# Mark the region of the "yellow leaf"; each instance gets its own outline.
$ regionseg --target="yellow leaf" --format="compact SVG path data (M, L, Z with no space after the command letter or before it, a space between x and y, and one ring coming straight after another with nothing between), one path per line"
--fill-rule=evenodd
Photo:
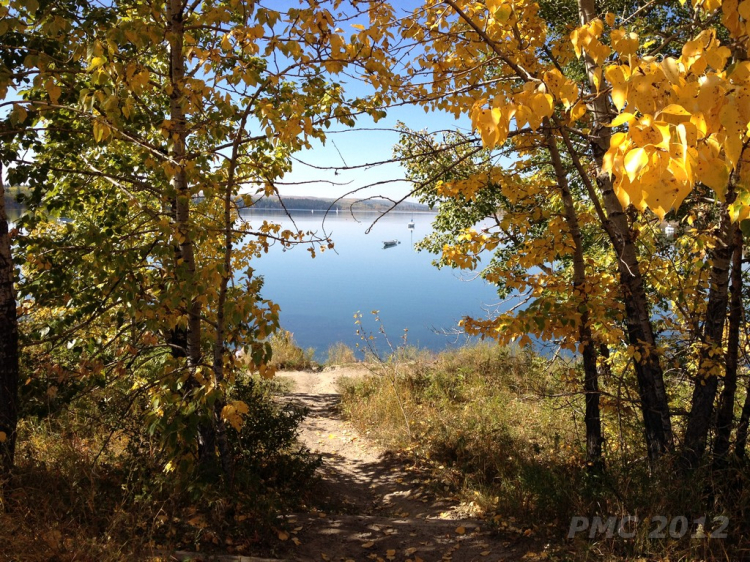
M630 181L633 182L638 176L641 171L648 163L648 155L644 148L636 148L631 150L625 155L624 162L625 170Z
M600 88L602 75L602 71L601 67L597 66L591 75L591 79L594 84L595 88L598 94Z
M105 124L98 121L95 121L93 125L93 130L94 138L97 142L101 142L109 137L110 131L109 127Z
M681 61L685 67L688 71L692 66L701 56L704 50L703 41L699 39L686 42L682 49Z
M724 151L732 167L736 167L739 160L743 149L743 139L744 135L741 136L736 134L728 134L724 142Z
M626 123L630 124L631 122L635 120L635 115L627 112L623 112L616 116L614 120L607 126L612 127L616 127Z
M89 70L93 70L100 67L101 66L106 63L106 59L105 58L100 56L97 56L92 58L89 64Z
M365 26L361 24L352 24L350 25L356 29L364 31L365 30Z
M278 536L279 540L283 541L287 541L288 540L290 536L287 532L283 531L279 531L278 534Z
M679 85L680 83L680 73L681 75L679 64L677 60L673 58L669 57L665 57L662 62L661 65L662 70L666 77L672 84Z
M697 128L691 123L680 123L676 128L677 135L680 142L685 149L688 147L694 146L697 142Z
M626 104L627 98L627 84L623 83L618 84L613 84L611 94L613 103L618 110L622 110Z
M494 12L499 9L504 2L502 1L504 0L486 0L485 4L488 11L493 12Z
M550 117L554 111L554 98L549 94L537 94L531 98L531 108L537 116Z
M374 542L373 541L369 541L361 544L362 548L371 548L374 544Z
M705 117L702 112L692 114L690 121L696 128L697 133L699 133L698 138L704 138L706 135L708 127Z
M715 191L721 200L723 199L727 186L729 178L729 171L724 160L717 158L700 158L698 164L697 175L697 179Z
M14 104L13 109L11 113L11 122L15 124L23 123L27 119L28 113L26 109L23 105L19 104Z
M616 29L611 32L611 40L613 49L618 52L620 56L625 57L636 53L639 46L638 34L622 29Z
M731 56L731 51L725 46L719 46L721 47L708 49L704 55L708 64L714 69L718 71L723 70L729 57Z
M665 114L683 116L691 116L692 114L680 105L676 104L670 104L659 111L659 114Z
M6 441L7 439L7 434L4 432L0 431L0 443L2 443Z
M245 402L241 401L234 401L233 400L232 405L237 412L244 415L249 413L249 408L247 404Z
M46 90L51 102L56 105L61 95L62 89L51 80L46 83Z
M484 146L488 148L492 148L499 143L504 142L507 133L500 125L502 118L502 112L500 108L494 108L490 109L482 109L476 117L475 125L479 132Z
M578 102L570 109L570 117L571 121L576 121L580 119L585 115L586 111L586 106L584 102Z
M292 541L296 546L298 546L302 543L301 542L297 537L294 537L293 536Z
M456 528L455 531L457 534L461 535L465 534L466 530L464 526L460 526Z

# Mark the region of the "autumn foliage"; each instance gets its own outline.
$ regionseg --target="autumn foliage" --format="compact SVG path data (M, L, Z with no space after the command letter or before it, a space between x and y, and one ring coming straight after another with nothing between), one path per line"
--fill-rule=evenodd
M741 383L747 372L745 237L750 219L750 170L747 147L750 118L750 0L607 2L553 0L429 0L407 12L385 1L305 1L285 7L249 0L87 3L76 0L21 0L0 6L0 93L4 99L2 163L11 182L29 186L27 212L11 233L3 210L0 216L0 456L6 476L13 468L18 416L51 415L93 395L114 436L122 433L114 420L134 420L129 429L156 452L153 465L187 483L195 475L233 487L237 473L237 438L254 412L236 390L247 370L266 378L274 376L271 339L281 324L279 305L262 298L263 281L252 267L272 245L306 245L312 253L331 247L332 241L263 221L251 225L239 218L238 203L278 194L277 182L291 169L293 154L325 138L331 126L354 127L359 117L380 120L392 105L411 105L461 118L470 130L435 134L403 129L396 151L417 196L438 208L435 232L422 243L445 266L474 270L520 304L486 318L465 318L461 326L469 334L580 358L580 365L560 375L569 391L583 395L583 466L594 475L606 474L608 461L627 449L646 456L653 471L673 466L687 482L696 470L719 471L744 464L750 401ZM613 445L625 416L640 430L633 443ZM357 83L355 98L344 88L347 79ZM673 240L664 237L665 220L677 234Z

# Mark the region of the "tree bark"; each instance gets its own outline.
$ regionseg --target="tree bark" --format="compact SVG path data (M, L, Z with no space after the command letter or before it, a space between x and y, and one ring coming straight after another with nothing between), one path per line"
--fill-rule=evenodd
M656 345L648 302L633 236L622 206L614 191L611 179L605 174L599 173L596 179L610 226L606 229L617 255L620 286L625 305L628 339L635 352L635 368L639 389L648 457L653 461L673 449L673 437L668 400L664 383L663 371ZM616 112L605 95L601 93L592 102L594 121L591 146L594 159L600 171L604 154L610 145L611 129L606 126ZM597 17L594 0L578 0L581 23L586 24ZM596 68L592 59L586 55L586 63L590 84L594 89L593 76Z
M223 200L224 222L224 240L223 273L221 279L218 298L215 337L213 352L213 370L217 386L221 386L225 379L224 368L224 358L226 350L226 319L225 308L227 300L229 283L232 277L233 228L232 207L232 197L239 155L239 149L249 113L252 106L248 105L234 139L228 167L227 180ZM231 487L234 475L234 459L227 438L225 423L221 416L221 410L226 402L222 399L217 401L214 414L217 433L218 449L224 473Z
M179 245L180 263L176 263L176 275L179 282L178 286L183 287L189 299L186 303L187 323L187 352L188 366L191 372L187 385L188 390L198 385L192 373L201 363L202 358L201 337L201 303L193 296L196 277L196 264L194 252L194 244L190 227L190 212L191 196L186 169L187 119L183 106L185 99L184 89L185 85L184 23L183 19L184 5L183 0L167 0L167 37L170 49L170 132L171 142L169 153L171 164L176 167L171 183L175 199L175 232ZM202 424L199 428L198 456L204 466L215 459L215 434L211 425Z
M8 477L12 471L17 437L19 360L18 335L18 326L11 245L8 220L5 205L5 196L2 165L0 165L0 433L0 482Z
M745 458L748 433L748 427L750 424L750 379L749 377L746 391L746 395L737 429L735 443L735 454L739 460Z
M710 258L712 267L709 281L710 285L700 353L690 413L684 439L683 459L688 467L695 467L704 454L718 386L718 370L723 356L722 349L723 337L727 314L730 264L734 250L735 232L738 226L730 220L728 206L733 198L731 187L727 195L727 202L722 205L720 223L715 247Z
M602 446L603 441L599 406L600 398L597 362L597 354L591 332L582 234L569 185L556 142L552 135L548 132L547 145L551 158L562 200L566 219L574 246L573 259L573 290L574 302L578 305L580 314L579 329L579 342L583 360L584 372L585 416L587 463L592 470L597 471L603 469ZM549 120L546 124L549 132Z
M740 333L742 317L742 268L743 238L741 230L735 227L733 252L732 259L730 308L728 322L727 351L726 357L724 383L717 412L716 435L713 452L715 462L717 467L721 467L729 450L737 382L737 373L739 354Z

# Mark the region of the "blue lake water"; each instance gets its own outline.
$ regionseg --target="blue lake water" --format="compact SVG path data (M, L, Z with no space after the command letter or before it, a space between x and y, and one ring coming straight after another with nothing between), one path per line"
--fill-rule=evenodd
M361 341L356 333L354 314L361 311L364 330L375 336L376 345L382 350L387 348L370 311L376 310L393 345L400 344L404 329L408 329L407 344L437 350L466 342L465 338L442 333L455 330L462 316L485 317L498 301L494 288L480 279L472 279L472 272L460 272L446 268L439 270L430 263L435 256L414 250L413 245L430 231L433 214L414 214L415 229L411 230L407 226L412 217L407 214L389 214L380 219L369 234L364 234L378 214L357 214L360 223L344 212L327 216L324 229L335 243L335 251L326 251L313 259L303 245L286 251L277 246L252 264L258 274L265 278L262 296L277 303L281 306L280 320L283 328L292 332L297 343L304 348L314 347L317 359L325 359L328 348L338 341L353 347ZM323 212L291 213L298 228L322 233ZM246 212L242 216L254 226L265 219L290 227L290 220L281 213ZM398 239L401 244L384 249L382 241Z

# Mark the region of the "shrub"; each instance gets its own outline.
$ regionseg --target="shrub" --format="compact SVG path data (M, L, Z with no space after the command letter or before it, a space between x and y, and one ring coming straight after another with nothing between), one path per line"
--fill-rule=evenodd
M319 366L314 359L314 349L311 348L304 350L297 345L291 332L285 330L281 330L270 336L270 342L272 350L272 358L269 364L278 370L317 370Z
M337 342L328 348L326 365L330 366L351 364L357 362L357 359L354 350L342 342Z

